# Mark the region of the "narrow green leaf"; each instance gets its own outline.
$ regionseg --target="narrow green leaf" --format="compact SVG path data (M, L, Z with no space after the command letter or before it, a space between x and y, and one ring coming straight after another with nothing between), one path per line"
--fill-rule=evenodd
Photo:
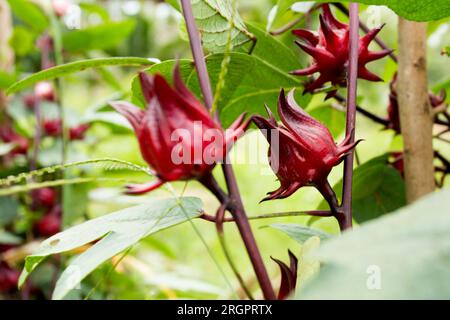
M22 241L22 239L14 234L12 233L1 230L0 231L0 244L16 245L21 243Z
M314 229L303 226L296 224L273 224L269 226L283 232L293 239L302 244L310 238L316 236L322 240L326 240L332 237L332 235L323 231L316 229Z
M125 21L113 22L108 22L81 30L75 30L68 32L63 35L63 44L64 50L71 52L85 52L91 50L100 50L112 48L120 44L129 36L136 26L136 22L133 20L123 20Z
M410 20L419 21L429 21L438 20L450 16L450 1L446 0L374 0L357 0L354 2L370 5L384 5L390 8L398 15ZM317 2L335 2L337 1L323 0L317 0ZM350 2L350 0L341 0L337 2ZM309 1L307 0L297 0L300 1Z
M104 262L130 247L141 239L159 231L189 220L201 214L202 204L200 199L187 197L178 199L154 199L148 203L141 205L121 210L117 212L88 221L59 233L44 241L36 253L27 257L23 273L20 281L22 285L28 275L47 256L69 251L99 239L94 245L71 261L58 280L53 295L53 299L61 299L91 272Z
M14 15L21 20L33 28L38 32L42 32L49 26L49 22L46 16L42 10L34 3L28 0L7 0L9 4Z
M112 58L99 58L86 60L82 60L61 65L38 72L26 78L15 83L7 89L7 94L11 94L33 85L38 82L46 80L50 80L73 73L83 71L90 68L98 68L106 66L142 66L151 65L155 63L148 59L136 57L114 57Z

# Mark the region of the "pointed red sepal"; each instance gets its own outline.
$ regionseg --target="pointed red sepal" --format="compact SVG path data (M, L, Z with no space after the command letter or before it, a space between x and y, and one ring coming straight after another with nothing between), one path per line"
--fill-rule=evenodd
M319 71L317 64L314 64L304 69L294 70L296 71L292 71L289 73L293 75L302 76L311 75Z
M281 280L279 292L278 296L278 300L284 300L290 296L291 294L295 292L297 279L298 265L298 260L294 254L289 250L288 252L290 261L289 266L283 262L275 258L271 257L272 260L277 263L280 269L281 275Z
M323 15L328 24L337 29L347 29L348 27L348 25L341 22L336 19L332 13L329 5L328 4L324 4L322 5Z
M303 29L297 29L292 31L292 33L296 36L300 38L314 46L316 46L319 42L319 36L314 33L311 31Z
M149 103L155 95L153 79L155 79L149 75L145 72L140 72L139 75L139 79L141 87L142 93L147 103Z
M165 183L165 182L159 179L155 181L150 183L144 184L134 184L126 185L125 187L126 189L125 194L130 195L142 195L150 192L157 189Z
M114 101L109 103L114 109L127 119L133 128L136 132L140 132L141 127L145 112L144 110L128 102L124 101Z

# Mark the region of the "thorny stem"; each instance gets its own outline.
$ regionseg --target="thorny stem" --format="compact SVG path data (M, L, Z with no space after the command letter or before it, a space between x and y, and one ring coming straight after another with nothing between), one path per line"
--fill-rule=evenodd
M256 276L258 280L265 299L270 300L275 300L276 298L272 285L258 248L245 212L240 195L236 179L232 168L227 159L222 166L223 171L229 192L231 204L230 211L235 219L238 228L253 266ZM196 26L191 4L189 0L181 0L182 9L186 24L195 65L197 71L201 89L207 107L210 111L213 105L213 93L207 70L200 39L199 33Z
M346 117L346 137L350 137L349 144L354 143L355 137L356 111L357 85L358 67L359 43L359 37L358 30L359 22L358 11L359 7L358 3L350 3L350 51L348 74L347 110ZM344 171L342 201L343 219L338 219L341 229L342 230L350 229L352 226L352 200L353 174L354 152L350 152L344 161Z
M391 51L389 55L393 61L397 63L398 61L397 57L393 52L386 44L386 43L377 36L374 40L382 49ZM350 14L348 9L341 3L333 3L333 5L343 13L348 16ZM367 26L361 21L359 23L359 27L366 33L370 32L370 28Z

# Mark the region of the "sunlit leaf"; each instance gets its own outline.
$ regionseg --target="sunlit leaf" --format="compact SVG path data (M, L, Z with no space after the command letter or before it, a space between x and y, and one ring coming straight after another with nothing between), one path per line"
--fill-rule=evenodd
M200 199L187 197L178 199L155 199L145 204L121 210L114 213L91 220L66 230L53 236L41 243L38 251L32 255L27 257L20 281L21 286L28 276L47 256L70 251L97 240L90 248L74 258L58 279L53 295L53 299L61 299L91 272L104 262L130 247L141 239L159 231L189 220L201 214L202 204Z
M450 277L450 214L450 191L446 190L434 194L412 205L397 212L363 225L338 237L328 241L318 250L309 255L310 259L319 260L323 265L317 278L307 284L305 288L296 298L305 299L450 299L450 288L447 284Z
M73 73L83 71L90 68L97 68L107 66L141 66L150 65L155 63L148 59L135 57L115 57L111 58L99 58L86 60L82 60L61 65L38 72L26 78L15 83L7 89L7 94L11 94L13 93L29 87L38 82L46 80L50 80Z
M446 0L419 0L421 1L413 0L357 0L354 2L370 5L385 5L401 16L407 19L417 21L429 21L441 19L450 16L450 1ZM349 0L331 1L329 0L317 0L317 2L342 2L347 3L351 1ZM299 1L306 1L304 0L296 0Z

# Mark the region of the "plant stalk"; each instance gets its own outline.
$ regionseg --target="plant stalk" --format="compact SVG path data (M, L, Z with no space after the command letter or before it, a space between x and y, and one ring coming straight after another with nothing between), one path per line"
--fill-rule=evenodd
M348 73L347 109L346 118L346 137L350 137L349 144L353 143L355 139L356 109L357 89L358 63L359 49L359 20L358 13L359 7L358 3L350 3L349 7L350 11L350 51ZM344 161L344 171L343 184L342 205L343 213L345 216L343 223L340 223L341 230L351 229L352 225L352 199L353 177L354 151L351 151Z
M433 115L428 92L426 48L427 38L427 24L409 21L399 17L399 57L397 91L398 95L401 130L403 135L406 190L407 200L410 203L429 193L433 192L435 188L433 158L433 146L432 142L433 132Z
M232 208L231 212L236 221L237 226L243 240L265 299L270 300L276 300L275 294L254 237L243 206L235 175L232 168L227 159L222 166L229 193ZM214 98L212 89L204 57L199 33L196 26L190 0L181 0L182 9L185 20L190 41L191 48L198 76L201 89L207 109L211 110Z

